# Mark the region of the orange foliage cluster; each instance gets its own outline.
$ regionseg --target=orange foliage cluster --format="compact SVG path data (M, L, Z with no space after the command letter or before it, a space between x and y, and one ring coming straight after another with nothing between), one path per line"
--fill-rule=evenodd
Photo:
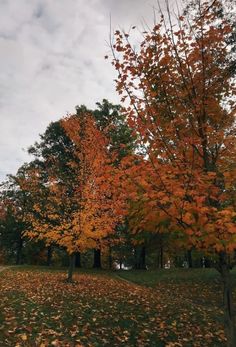
M70 117L62 121L63 126L69 136L75 145L75 154L78 161L70 164L76 166L78 177L78 184L76 188L76 196L79 202L80 206L73 216L73 224L77 230L77 234L81 235L81 249L89 247L87 244L89 240L91 244L89 248L94 247L114 232L115 227L122 217L120 211L124 205L124 201L118 195L116 190L115 179L118 169L112 166L112 159L109 153L109 145L108 140L102 132L96 128L95 122L92 116L88 114L81 114L80 118L76 117Z
M114 232L116 224L120 221L121 217L118 210L123 204L116 191L113 178L116 174L116 169L112 165L111 159L108 154L108 143L106 137L97 128L93 118L90 114L84 113L79 116L69 116L60 122L74 145L74 160L69 163L73 170L75 177L71 182L63 182L57 177L52 176L49 167L48 172L48 183L43 183L43 172L36 170L30 172L30 179L23 184L28 187L29 191L42 198L36 199L31 215L27 217L30 221L31 227L26 234L30 238L42 239L49 243L54 243L64 247L71 254L77 251L83 251L87 249L100 247L102 242L105 243L110 234Z
M115 43L112 47L114 56L113 64L118 72L117 90L124 101L128 95L131 103L125 108L129 123L138 138L140 147L144 155L126 157L123 162L124 178L124 188L131 200L141 203L144 217L139 228L145 228L151 221L155 231L165 222L165 228L180 235L188 246L215 251L231 251L236 248L236 211L235 188L236 167L235 86L227 68L228 54L227 39L231 31L230 25L224 20L216 19L219 3L215 2L211 9L204 3L190 26L184 17L179 18L179 28L176 30L169 17L169 28L165 18L149 32L144 34L144 39L138 51L134 50L128 39L128 35L119 31L115 31ZM139 214L141 210L137 209L135 213Z

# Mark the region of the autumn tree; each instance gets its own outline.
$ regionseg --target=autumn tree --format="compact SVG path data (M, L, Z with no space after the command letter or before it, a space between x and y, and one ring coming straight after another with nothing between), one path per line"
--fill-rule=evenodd
M119 31L115 31L115 42L111 44L114 58L113 63L118 72L117 89L123 99L129 97L130 104L125 107L129 122L136 135L143 152L143 160L125 159L123 165L126 179L125 190L134 199L139 200L140 190L150 213L155 209L157 214L152 216L158 225L163 222L168 224L168 231L176 235L189 249L193 248L216 254L218 258L217 268L221 275L224 285L225 330L229 347L236 346L235 317L233 308L230 273L233 252L236 248L235 201L236 154L235 143L235 86L231 76L227 43L232 31L230 23L224 18L219 18L217 14L220 4L217 0L210 6L211 2L199 3L198 10L190 22L185 16L179 15L177 23L173 21L169 8L166 15L161 14L159 23L151 30L143 33L144 38L139 48L135 50L129 40L129 34Z
M96 108L90 111L86 106L82 105L76 107L77 115L79 116L84 113L89 113L93 115L97 128L106 136L107 140L107 147L109 155L112 159L110 165L118 167L120 162L123 158L129 154L134 152L136 143L131 129L127 123L125 113L121 111L121 106L110 103L107 99L103 99L102 102L96 102ZM120 238L120 230L123 230L125 226L117 226L117 233L112 235L111 239L107 238L108 250L110 261L112 257L113 244L116 252ZM94 249L94 261L93 268L101 268L101 249ZM124 248L123 247L120 243L120 248Z
M112 174L109 163L108 148L105 136L96 128L95 122L92 116L86 113L81 113L80 115L70 116L61 121L61 125L71 142L73 149L71 155L71 159L67 161L68 170L73 172L73 179L69 182L62 176L55 169L47 168L46 178L44 177L45 172L40 166L32 168L29 174L29 179L24 182L31 193L40 197L33 205L33 210L29 216L31 227L26 234L29 238L44 240L49 244L54 243L65 248L70 255L70 265L68 275L68 281L72 280L75 253L98 247L106 236L114 230L115 225L119 219L113 197L116 198L116 194L112 194Z
M77 201L74 196L76 191L75 187L78 183L78 172L79 160L75 157L74 144L63 127L61 121L57 121L51 123L47 128L44 134L40 135L40 140L29 148L29 153L35 157L31 162L31 167L38 171L37 185L42 198L41 202L43 207L43 198L47 200L51 183L53 177L54 182L58 181L63 186L70 198L67 203L71 202L71 208L74 212L78 208ZM96 109L90 110L84 105L76 106L76 113L75 117L80 118L80 115L87 114L92 114L95 120L96 126L106 137L108 142L107 147L109 154L114 160L113 165L117 165L119 160L132 150L134 143L130 128L125 121L125 116L120 111L120 105L114 105L105 99L100 103L96 103ZM98 248L94 250L94 265L101 265L101 250ZM107 244L111 251L111 241L107 236ZM76 263L80 258L80 253L76 252ZM48 248L49 253L52 248L53 243L49 243ZM35 185L35 178L32 177L32 181ZM34 169L32 171L33 177L35 174ZM70 165L73 161L76 165ZM122 142L123 146L119 146Z
M114 233L116 225L121 219L119 209L123 202L118 196L114 182L115 175L118 169L112 165L114 158L110 152L109 143L109 139L100 131L96 125L96 121L92 115L88 113L80 113L79 117L73 116L66 119L62 123L67 133L75 145L75 154L78 159L77 163L71 163L78 169L78 179L80 183L77 191L78 201L80 201L80 207L75 215L76 224L81 226L86 237L93 244L95 249L100 249L102 244L109 242L109 236Z

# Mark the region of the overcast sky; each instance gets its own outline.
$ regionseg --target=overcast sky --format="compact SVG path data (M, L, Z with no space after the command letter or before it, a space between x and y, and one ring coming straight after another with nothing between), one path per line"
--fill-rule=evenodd
M144 17L147 22L153 22L153 6L157 5L157 0L41 0L0 0L0 115L1 119L0 136L0 179L4 178L7 173L15 173L18 167L25 161L29 160L27 153L21 149L26 149L38 139L38 134L43 133L49 123L63 116L68 112L73 113L75 105L84 104L89 107L94 107L96 102L106 98L113 102L119 102L114 85L115 72L110 64L104 57L110 51L107 42L109 36L110 16L111 14L113 29L120 27L128 30L132 24L140 26Z

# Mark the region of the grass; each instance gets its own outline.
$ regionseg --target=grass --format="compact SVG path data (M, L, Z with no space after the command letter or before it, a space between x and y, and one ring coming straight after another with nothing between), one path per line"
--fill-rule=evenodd
M127 280L141 285L153 287L160 283L180 283L184 282L193 283L200 283L200 282L204 283L221 282L220 275L215 269L176 269L169 269L151 270L147 271L143 270L133 271L126 271L122 270L117 272L118 276ZM233 277L236 281L236 272L234 272Z
M174 269L158 271L120 271L112 272L91 270L75 273L75 281L72 285L65 282L65 269L49 269L45 267L27 267L23 266L6 270L0 274L0 346L28 346L42 347L53 346L74 347L89 346L93 347L100 346L145 346L149 347L176 346L193 347L224 346L223 319L220 279L216 271L205 269L198 270Z

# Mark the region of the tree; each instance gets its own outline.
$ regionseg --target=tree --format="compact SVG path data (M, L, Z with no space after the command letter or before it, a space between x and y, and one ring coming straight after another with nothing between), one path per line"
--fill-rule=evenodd
M42 196L42 205L44 195L47 200L48 191L51 184L52 177L56 182L56 178L70 196L68 203L71 202L71 212L77 210L79 206L75 197L76 191L76 185L78 185L79 163L79 159L75 157L75 145L64 129L61 120L50 124L43 135L40 136L41 140L29 148L29 153L34 155L35 159L31 162L31 166L38 170L38 180L40 176L41 186L38 191L44 192ZM126 153L131 150L134 142L131 135L131 131L125 121L125 117L120 111L120 106L111 104L105 98L101 103L97 103L97 109L90 111L83 105L76 107L76 113L75 117L79 119L81 115L88 114L92 114L95 120L96 126L104 135L109 143L107 147L110 156L114 158L115 162L114 164L117 165L119 159ZM95 249L94 254L96 255L97 265L101 264L101 249ZM127 145L122 147L118 146L121 142ZM107 243L111 243L108 238L107 236ZM77 260L79 255L77 251Z
M69 187L70 182L75 178L75 174L72 166L71 168L70 162L74 159L73 154L74 146L67 134L62 126L60 121L56 121L49 124L44 134L40 135L40 141L36 143L28 149L28 153L34 156L34 160L31 162L31 166L42 169L45 173L44 181L47 182L47 177L51 176L58 177L58 179Z
M93 115L95 119L98 129L105 133L108 139L109 143L109 151L115 154L115 160L114 164L118 165L122 158L134 152L135 148L135 138L132 132L132 130L129 126L126 120L126 115L122 110L120 105L114 105L107 100L103 99L102 103L96 102L97 108L93 111Z
M29 169L27 178L21 183L25 190L27 190L32 198L32 206L30 212L29 210L26 216L26 220L29 222L29 226L25 232L25 234L28 238L36 240L43 240L48 247L55 244L66 249L70 255L74 253L71 250L72 244L75 236L72 231L71 221L75 203L71 192L66 185L57 178L46 174L46 182L45 179L45 171L40 168L33 168L35 167ZM70 257L69 280L74 266L74 257Z
M4 213L5 212L1 219L0 224L0 237L1 251L3 251L5 255L5 262L13 259L16 264L21 264L22 255L21 257L23 244L22 235L22 229L23 223L17 219L17 212L15 209L14 203L9 201L7 203L5 199Z
M69 209L69 215L67 212L67 218L69 218L70 214L77 209L76 201L74 198L74 190L77 180L77 176L74 168L70 164L74 159L74 145L66 133L60 122L62 121L57 121L49 124L44 134L40 135L40 141L36 143L28 149L29 154L33 155L35 159L31 162L31 166L38 170L39 179L37 184L41 184L41 189L38 185L38 189L42 192L42 207L44 203L43 199L48 199L48 196L55 195L55 192L50 195L50 186L52 189L52 178L55 181L60 182L61 188L57 191L58 197L58 202L60 199L60 195L64 191L68 199L66 208L64 204L64 208ZM71 269L74 265L75 259L78 267L78 260L80 256L79 252L74 256L70 259ZM52 248L53 242L48 247L48 254L50 258L50 252Z
M135 138L132 133L131 129L127 123L125 113L121 111L121 106L110 103L107 99L103 99L102 102L96 102L96 109L92 110L87 109L87 107L83 105L76 107L77 114L78 116L82 113L86 112L92 114L95 120L98 129L105 134L109 143L109 150L111 153L115 153L115 159L116 163L128 154L133 152L135 148Z
M8 180L1 184L1 194L0 198L3 206L4 213L1 219L0 227L1 229L1 246L5 248L10 257L14 256L16 264L21 264L22 262L23 239L23 235L27 225L25 221L25 216L26 212L30 207L31 201L29 196L25 190L21 188L20 181L25 178L27 164L20 167L15 176L11 175L8 176Z
M228 261L236 246L236 229L235 220L236 212L235 189L236 185L235 106L235 87L229 69L227 41L232 31L231 25L224 18L220 19L215 12L220 5L216 0L211 7L207 2L199 6L198 11L190 22L183 16L179 16L177 25L172 23L172 18L169 10L166 18L161 12L161 20L151 31L144 33L144 39L138 51L133 49L129 41L129 35L116 30L115 35L115 43L111 46L114 57L113 64L118 71L117 88L123 99L128 95L130 102L126 109L130 125L134 131L144 154L143 160L124 159L124 171L126 179L126 190L133 199L138 199L140 190L150 211L157 209L155 220L158 225L162 222L168 223L168 231L178 237L188 249L193 248L218 254L218 268L224 284L224 296L225 330L229 346L236 346L235 322L230 279L230 270L232 263ZM219 25L213 25L217 22L221 21Z
M80 227L84 234L95 246L99 246L103 240L107 240L107 237L114 232L116 225L121 219L119 212L119 208L123 205L123 200L119 199L115 189L114 179L117 173L118 169L112 165L114 157L110 154L109 147L109 141L105 135L97 128L95 120L91 114L85 113L80 113L79 117L72 116L62 121L63 126L73 142L75 146L75 155L78 159L78 162L70 163L77 168L77 175L79 183L76 192L78 201L80 202L80 206L74 216L76 225Z
M90 110L84 105L78 106L76 107L77 115L79 116L85 113L89 113L93 115L97 127L106 137L108 142L107 147L109 150L109 154L113 159L110 165L118 167L121 160L126 156L134 151L135 147L135 138L132 133L131 128L127 125L125 113L122 112L120 105L115 105L111 103L106 99L103 99L102 102L96 102L96 109ZM101 268L101 249L94 249L94 261L93 268ZM107 239L107 243L109 243L110 252L112 252L112 243L117 244L115 239L115 235L112 235L112 239ZM119 240L119 231L117 237Z
M31 229L27 231L26 235L31 238L45 240L47 244L54 243L65 248L70 255L70 265L68 275L68 280L72 281L75 253L84 251L88 249L99 247L104 237L113 232L115 225L119 220L119 216L116 212L116 207L119 203L115 199L117 195L112 192L113 188L112 177L114 173L111 169L106 138L97 128L92 115L82 112L79 115L69 116L61 121L61 125L72 146L72 151L69 155L71 159L65 162L68 168L69 176L65 176L63 171L56 166L59 161L53 160L54 157L50 155L48 160L52 160L56 168L48 167L45 175L42 165L34 166L29 173L29 179L24 182L25 185L33 195L37 195L38 199L33 205L32 211L28 217L31 223ZM71 177L73 172L73 178L68 182Z

